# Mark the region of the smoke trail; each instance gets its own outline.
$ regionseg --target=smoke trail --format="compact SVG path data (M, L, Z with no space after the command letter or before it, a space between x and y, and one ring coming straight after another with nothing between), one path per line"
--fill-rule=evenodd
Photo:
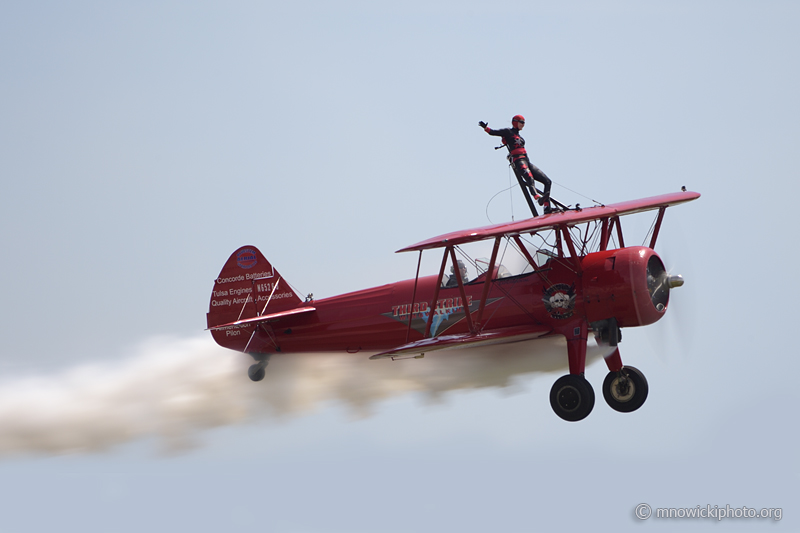
M435 397L452 390L512 386L520 375L566 369L566 347L563 339L548 339L489 348L458 350L429 354L422 360L368 361L368 354L312 354L272 356L263 382L253 383L245 376L250 357L217 347L208 336L191 339L154 338L141 345L129 359L121 363L84 365L57 375L14 379L0 384L0 455L83 453L101 451L126 442L153 436L159 436L166 450L175 451L192 445L197 434L206 429L235 424L261 416L287 417L304 413L332 401L343 402L358 416L368 416L371 407L385 398L416 391ZM604 349L590 346L589 359L605 355Z

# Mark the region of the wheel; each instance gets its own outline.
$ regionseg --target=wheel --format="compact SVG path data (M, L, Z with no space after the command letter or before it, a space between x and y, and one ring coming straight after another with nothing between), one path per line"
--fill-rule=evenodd
M265 377L265 369L263 365L259 363L257 363L250 366L248 370L248 376L251 380L255 382L260 381Z
M550 393L550 403L555 413L561 418L567 421L578 421L584 419L592 411L595 401L595 395L592 387L583 375L568 374L558 379L554 384Z
M628 366L623 366L619 372L609 372L604 381L603 386L603 394L606 401L610 407L619 412L631 412L636 410L641 407L647 398L649 387L646 379L642 372L634 367Z

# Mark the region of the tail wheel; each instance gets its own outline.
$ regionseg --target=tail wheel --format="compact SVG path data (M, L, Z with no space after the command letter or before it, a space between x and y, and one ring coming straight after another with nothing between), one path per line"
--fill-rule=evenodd
M603 386L603 394L606 401L610 407L619 412L631 412L636 410L642 406L647 397L649 389L647 381L642 372L634 367L629 366L625 366L618 372L609 372L604 381Z
M257 363L250 366L248 370L248 376L251 380L255 382L263 380L265 376L265 369L263 363Z
M561 418L567 421L578 421L584 419L592 411L595 401L595 395L592 387L583 375L568 374L558 379L554 384L550 393L550 403L555 413Z

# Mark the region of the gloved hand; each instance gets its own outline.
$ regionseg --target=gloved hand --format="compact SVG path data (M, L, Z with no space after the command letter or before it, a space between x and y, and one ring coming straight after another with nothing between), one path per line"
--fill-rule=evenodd
M483 121L479 121L479 123L478 123L480 127L486 129L484 128L488 127L488 123L487 123Z

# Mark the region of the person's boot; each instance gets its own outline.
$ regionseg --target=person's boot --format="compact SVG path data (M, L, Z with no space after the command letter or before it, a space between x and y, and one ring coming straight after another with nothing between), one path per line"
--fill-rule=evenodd
M539 205L544 206L549 206L550 204L550 196L549 192L545 192L538 201Z
M539 200L539 204L545 207L544 213L547 214L556 210L551 207L550 201L550 197L549 192L545 192L545 193L541 199Z

